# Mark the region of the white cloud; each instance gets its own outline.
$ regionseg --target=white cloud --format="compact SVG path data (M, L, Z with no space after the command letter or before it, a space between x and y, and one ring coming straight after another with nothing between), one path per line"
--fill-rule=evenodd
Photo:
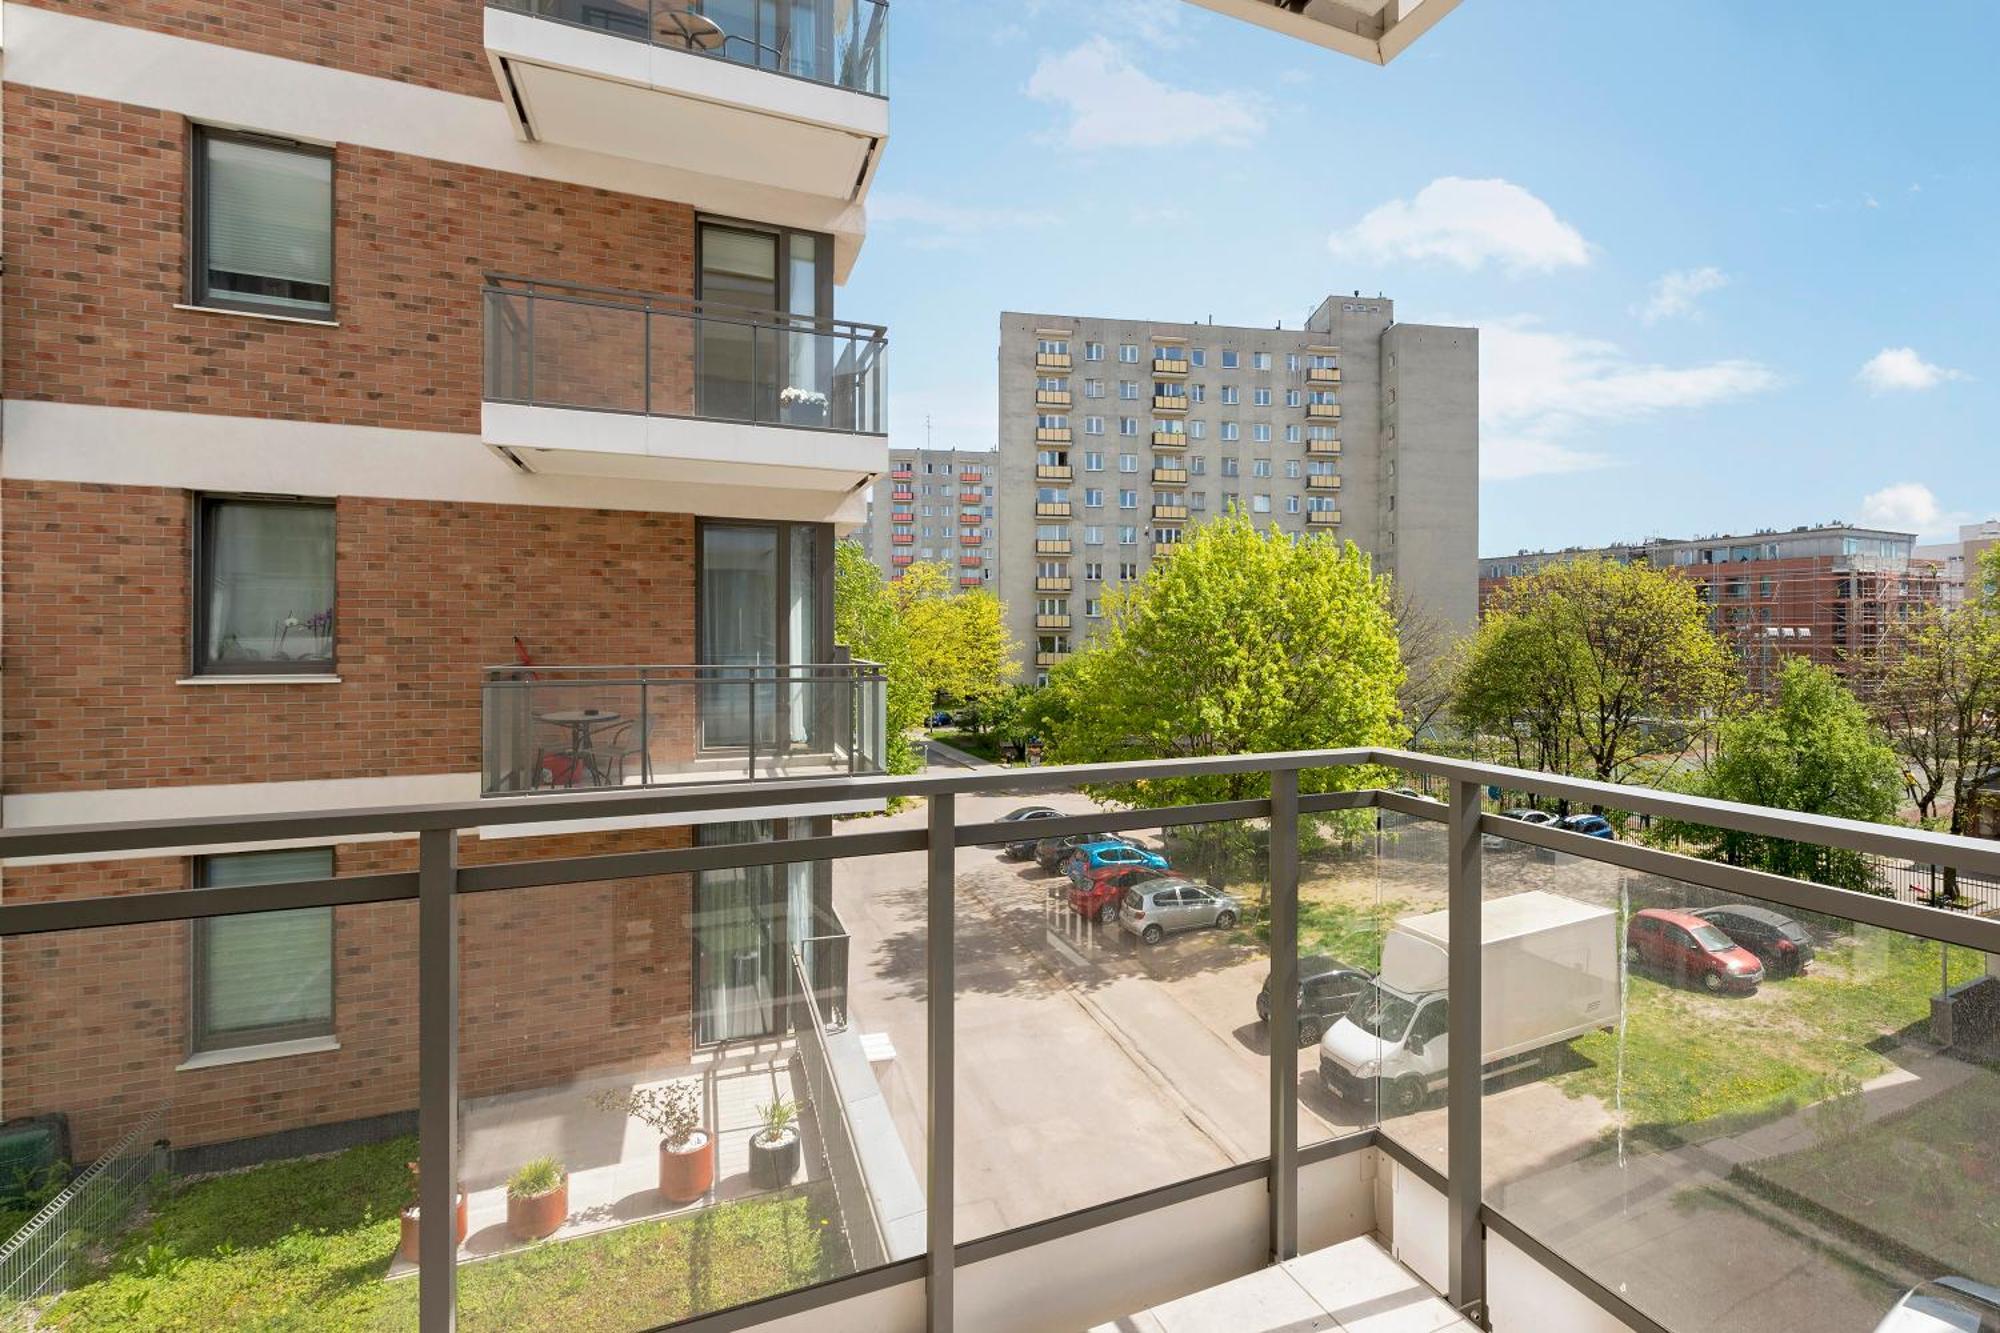
M1442 177L1432 181L1409 200L1392 200L1372 210L1351 227L1332 234L1328 246L1336 256L1376 263L1398 260L1441 260L1471 272L1495 261L1514 274L1588 265L1592 249L1575 227L1563 221L1548 204L1522 187L1505 180Z
M1899 531L1909 531L1925 537L1947 537L1953 535L1960 524L1972 521L1964 512L1945 510L1935 495L1926 485L1916 482L1899 482L1864 496L1861 507L1861 521L1864 525Z
M908 239L917 248L948 248L967 245L983 234L996 231L1012 231L1049 226L1061 220L1057 214L1047 211L1006 207L961 205L913 195L877 191L868 204L869 223L907 228L916 233Z
M1670 318L1692 315L1700 298L1727 285L1730 279L1718 269L1711 266L1694 269L1670 271L1664 274L1651 285L1647 302L1638 311L1642 320L1649 324Z
M1928 391L1949 380L1961 380L1967 378L1964 372L1925 362L1913 348L1905 346L1883 349L1861 366L1855 378L1874 394L1896 391Z
M1065 146L1080 151L1165 145L1185 146L1203 143L1239 145L1251 142L1264 128L1267 107L1263 97L1247 92L1206 93L1175 87L1143 72L1111 39L1099 35L1064 53L1043 55L1025 88L1029 97L1061 108L1068 118L1058 137Z
M1615 459L1574 439L1588 432L1669 412L1704 408L1766 390L1778 383L1775 373L1755 361L1733 359L1675 368L1633 360L1611 342L1540 329L1529 319L1517 318L1481 324L1481 473L1488 480L1502 480L1611 466Z

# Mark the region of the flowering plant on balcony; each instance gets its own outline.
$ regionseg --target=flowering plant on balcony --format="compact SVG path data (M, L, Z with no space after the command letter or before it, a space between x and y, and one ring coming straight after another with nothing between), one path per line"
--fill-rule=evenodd
M780 402L787 407L803 405L824 409L829 403L828 396L824 393L797 386L788 386L780 393Z

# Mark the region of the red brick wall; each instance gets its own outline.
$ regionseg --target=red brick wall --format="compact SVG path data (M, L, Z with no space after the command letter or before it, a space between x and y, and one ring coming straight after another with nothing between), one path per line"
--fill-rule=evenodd
M389 0L345 0L339 5L309 5L273 0L140 0L119 4L108 0L27 0L33 5L74 15L496 100L499 94L483 46L483 7L478 0L418 0L414 3L394 3Z
M4 200L4 371L8 397L471 433L479 429L483 358L482 283L489 272L677 295L693 293L693 212L682 205L344 145L335 149L335 329L173 309L185 299L185 164L189 124L179 115L9 85L5 87ZM568 361L638 387L645 379L635 325L581 322L593 340ZM656 366L656 390L685 392L685 366ZM655 328L662 349L674 346L669 329ZM597 354L615 345L627 361Z
M337 504L337 684L180 686L190 658L191 498L174 490L9 480L0 489L0 560L7 572L7 613L0 627L0 669L8 683L0 777L8 793L474 771L481 761L480 667L513 662L517 634L541 663L693 662L695 655L695 519L681 515L341 497ZM689 704L671 698L654 702L656 716L686 718Z
M175 1068L189 1055L189 930L186 922L16 938L1 947L0 1019L7 1035L0 1074L6 1116L58 1111L68 1114L80 1160L101 1152L158 1105L170 1105L168 1136L186 1147L409 1110L416 1100L416 922L413 902L336 909L335 996L337 1051L184 1071ZM475 895L465 899L461 917L461 1085L466 1098L552 1087L596 1071L669 1068L688 1059L692 1040L689 876L661 877ZM185 888L186 862L163 858L7 871L8 901ZM466 864L690 845L689 829L462 843ZM342 845L335 854L341 875L415 869L414 843Z

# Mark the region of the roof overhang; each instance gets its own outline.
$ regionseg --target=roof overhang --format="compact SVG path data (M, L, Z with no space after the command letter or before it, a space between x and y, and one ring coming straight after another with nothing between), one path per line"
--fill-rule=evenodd
M1460 0L1188 0L1193 4L1375 64L1386 65L1457 6Z

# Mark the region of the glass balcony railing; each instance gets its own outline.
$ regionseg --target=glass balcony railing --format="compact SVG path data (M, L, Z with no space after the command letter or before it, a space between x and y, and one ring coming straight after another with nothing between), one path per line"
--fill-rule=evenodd
M874 435L886 431L885 328L838 320L809 318L620 290L491 275L485 293L485 399L491 402L711 420Z
M924 1327L1007 1328L1083 1328L1282 1259L1377 1233L1449 1303L1495 1333L1564 1325L1694 1333L1741 1321L1799 1330L1991 1326L2000 1303L2000 1146L2000 923L1991 912L2000 845L1396 751L1352 750L674 788L638 780L709 748L815 746L798 678L746 676L714 715L696 668L551 672L494 674L488 717L550 738L530 768L595 774L558 799L0 830L16 891L0 909L7 966L10 1116L88 1168L0 1246L0 1291L55 1328L158 1327L225 1292L234 1326L476 1328L649 1327L731 1310L726 1326ZM221 843L337 846L337 876L274 863L261 882L162 880L159 860ZM1819 882L1681 854L1649 818L1796 843ZM192 940L197 1030L79 1065L77 1041L187 1004ZM1232 799L1132 809L1097 796L1164 778L1210 780ZM1605 811L1612 838L1494 814L1530 803ZM603 733L657 717L622 783ZM527 835L599 820L581 849ZM1129 1227L1150 1212L1148 1263L1133 1266ZM876 806L911 805L835 824L828 805ZM246 949L296 962L238 975ZM1224 1311L1213 1326L1261 1329L1248 1311ZM275 1058L320 1061L274 1084ZM90 1209L87 1253L62 1229Z
M487 0L492 6L660 47L877 96L887 96L887 0L502 0Z
M846 777L883 771L886 695L885 674L876 663L858 662L822 665L511 667L488 668L482 686L482 794L489 796L778 778Z

